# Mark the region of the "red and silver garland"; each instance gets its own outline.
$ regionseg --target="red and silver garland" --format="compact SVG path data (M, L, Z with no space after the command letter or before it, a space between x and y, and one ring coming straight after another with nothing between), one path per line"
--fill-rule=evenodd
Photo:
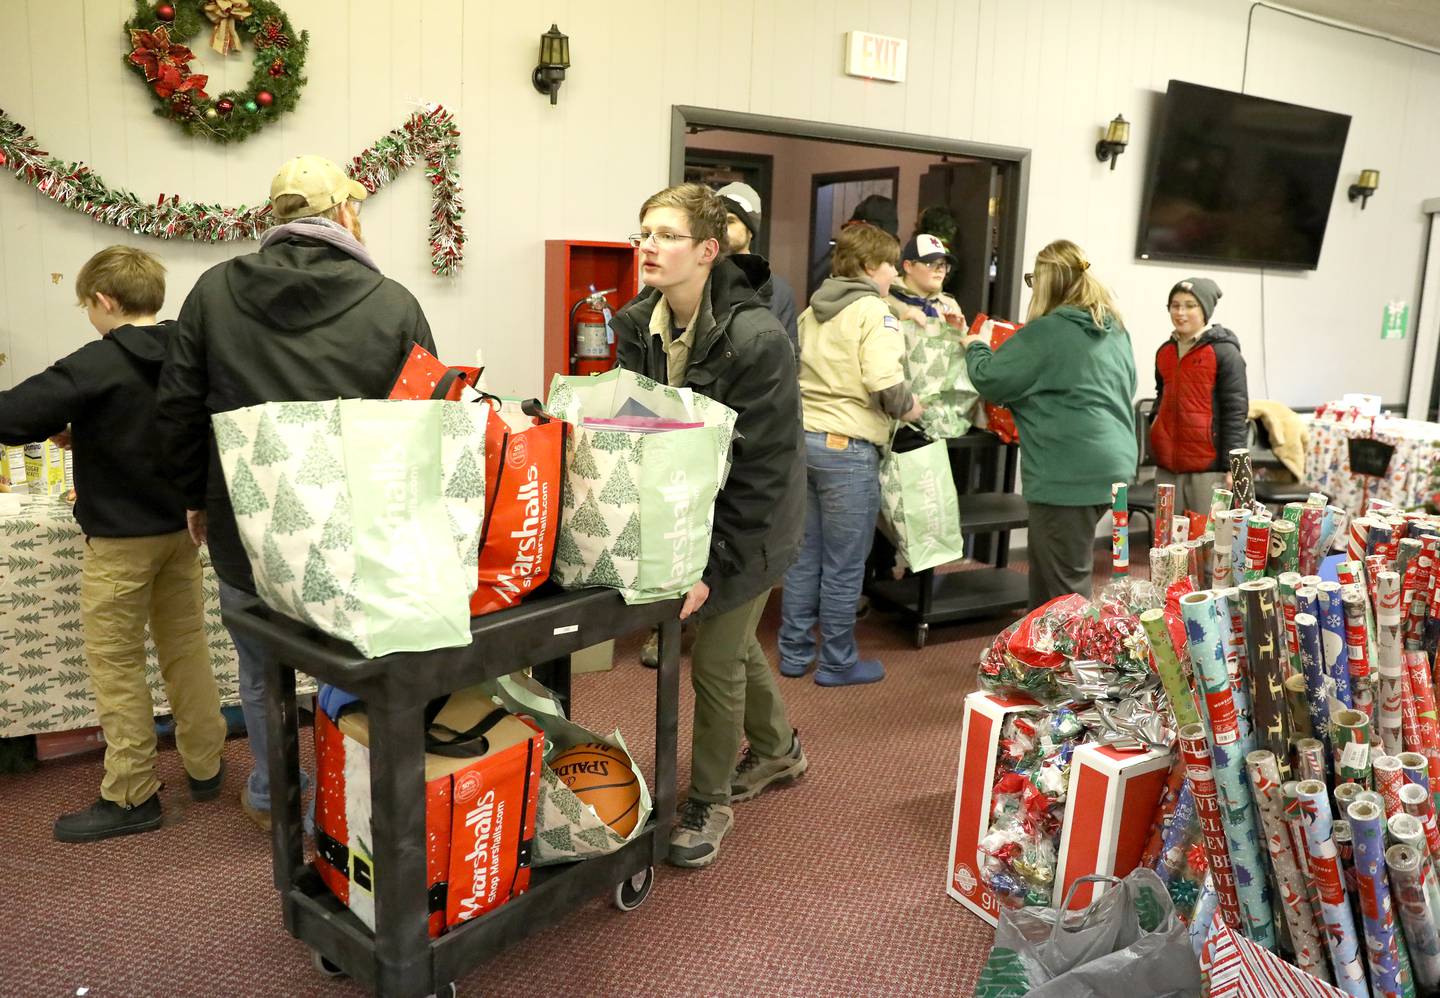
M0 108L0 170L8 171L49 199L89 216L92 220L156 238L214 242L256 239L273 224L269 204L237 208L183 201L176 195L161 194L153 203L125 190L111 188L87 165L52 158L21 125ZM461 268L465 235L460 221L464 210L458 179L459 132L451 115L440 105L430 105L384 136L344 166L348 174L374 193L415 163L423 161L431 185L430 240L432 273L451 277Z

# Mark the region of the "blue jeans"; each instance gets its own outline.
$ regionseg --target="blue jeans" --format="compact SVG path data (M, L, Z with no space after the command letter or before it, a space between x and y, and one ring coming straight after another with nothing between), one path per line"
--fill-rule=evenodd
M265 673L270 654L268 646L233 631L229 633L236 649L238 664L238 687L254 766L247 780L247 796L253 808L262 811L270 810L270 776L268 766L268 732L265 704ZM233 609L254 597L220 580L219 591L222 610ZM309 776L302 767L300 775L303 793L309 787Z
M806 432L807 468L807 506L804 536L799 556L785 576L779 644L782 667L790 674L800 674L816 656L815 627L819 627L819 669L829 672L847 671L859 659L854 630L857 603L862 590L865 565L871 548L880 504L879 447L866 441L850 439L843 449L830 449L825 432Z

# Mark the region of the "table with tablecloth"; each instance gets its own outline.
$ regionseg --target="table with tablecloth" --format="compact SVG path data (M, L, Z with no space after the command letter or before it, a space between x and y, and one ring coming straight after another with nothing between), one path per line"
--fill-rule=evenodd
M89 727L98 724L84 652L80 591L85 539L68 504L56 498L0 494L0 738ZM203 548L205 629L222 704L238 704L236 653L220 615L217 581ZM148 647L147 675L157 714L170 713L153 644Z
M1440 424L1411 420L1385 414L1369 414L1357 407L1334 403L1319 407L1309 427L1309 442L1306 459L1306 480L1330 498L1331 502L1357 515L1370 497L1382 499L1404 508L1422 507L1437 488L1432 479L1440 462ZM1395 447L1384 476L1365 477L1351 473L1348 441L1353 438L1378 440Z

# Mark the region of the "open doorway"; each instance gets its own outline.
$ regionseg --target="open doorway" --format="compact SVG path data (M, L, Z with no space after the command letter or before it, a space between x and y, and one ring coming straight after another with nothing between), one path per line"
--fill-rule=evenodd
M861 199L876 194L893 199L899 240L906 241L916 232L922 219L944 239L958 261L944 285L970 317L980 312L1017 318L1022 283L1025 200L1028 187L1028 150L942 138L691 107L673 109L671 181L700 180L717 188L737 178L751 184L762 198L762 233L755 246L796 292L799 309L827 274L832 241ZM766 189L737 173L747 162L764 160L767 165Z

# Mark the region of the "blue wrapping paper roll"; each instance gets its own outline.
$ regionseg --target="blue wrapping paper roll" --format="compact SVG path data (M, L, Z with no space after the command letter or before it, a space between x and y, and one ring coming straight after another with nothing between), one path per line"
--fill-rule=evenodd
M1225 658L1225 649L1214 594L1206 592L1189 594L1181 598L1181 609L1187 633L1192 668L1206 705L1207 729L1223 825L1245 935L1266 948L1275 949L1277 938L1257 818L1246 772L1246 756L1255 749L1253 736L1243 736Z
M1385 826L1382 808L1370 801L1357 801L1349 806L1348 814L1353 836L1358 890L1374 991L1380 998L1401 998L1402 992L1399 951L1395 931L1395 921L1384 858L1385 840Z
M1225 661L1229 684L1234 701L1242 739L1254 743L1254 719L1250 692L1252 688L1241 608L1243 604L1238 587L1222 591L1211 591L1219 636L1225 651Z
M1324 582L1317 589L1317 602L1322 633L1322 652L1326 671L1334 683L1336 697L1348 708L1354 708L1354 702L1350 681L1348 647L1346 637L1344 608L1338 583Z
M1196 806L1190 782L1186 780L1181 786L1168 822L1163 830L1161 851L1156 863L1156 872L1167 885L1186 864L1185 848L1196 819Z
M1253 514L1248 510L1237 508L1232 512L1233 534L1231 541L1231 554L1234 577L1236 581L1243 579L1243 573L1245 562L1245 542L1248 531L1249 520Z
M1323 782L1307 780L1297 784L1296 791L1304 817L1305 834L1310 876L1316 886L1322 930L1336 985L1353 998L1371 998L1359 952L1359 938L1344 885L1333 830L1332 814L1326 786Z
M1306 690L1313 735L1325 744L1327 759L1331 750L1329 701L1331 693L1330 678L1323 665L1320 625L1314 616L1304 612L1296 614L1295 620L1299 642L1301 662L1306 684Z

